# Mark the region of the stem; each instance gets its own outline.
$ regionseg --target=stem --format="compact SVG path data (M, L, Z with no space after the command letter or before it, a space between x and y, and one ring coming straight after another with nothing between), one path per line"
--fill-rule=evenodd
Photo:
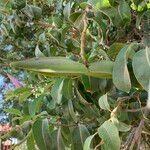
M86 13L84 13L83 20L83 30L81 34L81 42L80 51L80 55L84 64L87 66L86 55L85 51L86 43L86 38L87 24Z
M32 130L30 130L26 137L18 143L14 145L10 148L10 150L14 150L14 148L20 145L26 141L31 134L32 132Z

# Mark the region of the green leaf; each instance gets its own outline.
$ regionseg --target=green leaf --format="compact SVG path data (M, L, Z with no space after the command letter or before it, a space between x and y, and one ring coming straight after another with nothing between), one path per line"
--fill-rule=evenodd
M31 111L30 109L29 111L30 115L33 114L33 116L37 113L39 113L42 105L43 103L43 101L44 95L40 95L39 97L35 98L31 107L28 108L33 110Z
M59 128L59 129L52 132L51 137L52 141L52 145L51 150L65 150L65 147L61 132L61 128Z
M60 79L62 78L58 79L57 79L51 90L51 95L54 101L55 99L56 103L60 104L60 103L62 99L63 94L62 93L63 87L64 79Z
M111 6L110 5L109 0L88 0L88 3L94 7L94 8L98 10L99 9L107 8Z
M121 49L126 45L123 43L113 43L110 47L107 52L108 56L114 59L114 57L115 59Z
M147 54L145 50L143 49L139 51L134 55L132 64L133 66L133 70L136 78L140 84L144 89L148 91L148 88L150 76L150 67L147 60L147 57L150 58L150 53Z
M97 62L91 63L89 65L89 71L88 75L91 76L99 78L110 78L112 75L113 66L113 62L111 61L101 61Z
M18 116L22 116L22 114L20 110L13 108L7 108L9 109L4 109L4 111L10 114L17 115Z
M33 125L33 128L32 128L35 141L36 141L36 143L40 150L50 150L51 148L51 142L49 133L49 129L48 120L46 119L42 119L44 120L39 119L38 121L37 119Z
M66 78L68 79L64 79L63 87L63 91L62 92L64 96L68 99L72 99L73 97L73 84L72 79L70 79Z
M83 150L91 150L91 146L92 140L97 133L96 133L92 135L87 138L84 143Z
M108 149L113 150L120 150L121 142L120 143L119 133L116 126L109 120L107 121L105 121L98 129L98 133L100 137L101 137L104 142L104 146L106 145Z
M68 103L68 109L71 116L75 123L79 122L78 121L76 114L75 114L72 102L72 100L69 100Z
M101 109L108 110L110 111L110 107L108 102L107 93L106 94L100 97L98 102Z
M134 52L134 48L135 49L137 48L137 44L135 43L133 43L128 46L126 46L120 50L120 51L116 58L113 69L113 82L118 89L128 93L130 91L131 87L131 82L127 66L127 59L128 59L130 55L131 57L131 52Z
M87 75L100 78L109 78L112 76L113 62L111 61L102 61L91 63L89 65L89 70L82 64L71 60L67 58L63 57L47 57L43 58L34 58L22 61L15 62L11 63L11 66L14 67L22 69L24 69L37 72L47 76L74 76Z
M127 23L127 20L128 22L131 21L131 15L130 8L128 4L125 0L121 0L118 7L119 15L120 15L122 20L126 23Z
M53 76L77 76L82 74L86 74L88 71L84 65L80 63L76 62L64 57L46 57L44 58L40 58L38 59L34 58L22 61L15 62L11 63L11 66L14 67L18 68L23 69L29 70L44 74L44 75Z
M69 18L71 11L71 5L70 0L65 6L64 10L63 11L64 16L67 20Z
M31 134L27 139L27 144L26 142L27 146L27 149L30 150L36 150L35 145L34 136L33 135L33 131Z
M128 132L131 128L131 126L119 121L117 118L114 117L110 119L112 120L112 121L116 127L117 127L118 131L124 132Z
M71 146L72 150L78 150L76 149L80 150L83 150L84 143L88 136L89 138L90 135L88 129L86 128L87 127L81 124L79 124L78 127L75 128L72 133L72 148Z
M43 53L40 51L39 46L38 44L35 49L35 56L38 57L45 57Z

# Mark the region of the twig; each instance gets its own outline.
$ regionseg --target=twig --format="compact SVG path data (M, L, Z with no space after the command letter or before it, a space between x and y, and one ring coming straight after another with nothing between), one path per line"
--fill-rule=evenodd
M147 108L145 107L141 107L143 108L133 109L126 109L123 111L128 112L134 112L143 111Z
M20 145L25 142L30 135L31 135L32 131L33 130L30 130L26 137L18 143L14 145L10 148L10 150L14 150L14 148Z
M80 51L80 55L82 59L82 60L87 67L86 56L85 50L86 44L86 38L87 24L86 12L85 11L83 18L83 30L81 34L81 42Z
M95 150L99 149L97 148L104 144L104 141L102 139L98 145L95 145L97 146L93 149Z

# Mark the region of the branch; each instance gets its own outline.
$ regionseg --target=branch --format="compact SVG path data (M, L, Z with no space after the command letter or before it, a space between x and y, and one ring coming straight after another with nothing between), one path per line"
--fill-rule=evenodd
M83 18L83 30L81 34L81 42L80 51L80 55L84 64L87 66L86 55L85 51L86 43L86 38L87 24L86 12L85 11Z
M16 147L20 145L25 142L30 135L31 135L32 131L31 129L28 134L27 134L25 138L18 143L14 145L10 148L10 150L14 150L15 148Z

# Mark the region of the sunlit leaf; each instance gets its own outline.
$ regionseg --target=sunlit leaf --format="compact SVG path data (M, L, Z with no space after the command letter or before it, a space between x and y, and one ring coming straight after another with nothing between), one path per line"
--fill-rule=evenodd
M108 120L109 121L105 121L98 129L98 133L100 137L101 137L104 142L104 146L105 144L109 149L114 150L120 150L121 143L120 142L119 133L117 128L112 122Z
M28 150L35 150L35 143L33 133L31 133L31 134L27 139L27 144L26 142Z
M114 117L115 118L111 118L112 121L116 127L117 127L118 131L125 132L129 131L131 128L131 126L119 121L118 119Z
M9 109L4 109L4 111L10 114L17 115L18 116L22 116L22 114L20 110L13 108L7 108Z
M100 0L102 1L98 0L88 0L88 3L92 5L92 6L98 10L99 9L110 7L110 5L109 0Z
M101 109L108 110L110 111L110 106L108 102L107 93L106 94L100 97L98 102Z

